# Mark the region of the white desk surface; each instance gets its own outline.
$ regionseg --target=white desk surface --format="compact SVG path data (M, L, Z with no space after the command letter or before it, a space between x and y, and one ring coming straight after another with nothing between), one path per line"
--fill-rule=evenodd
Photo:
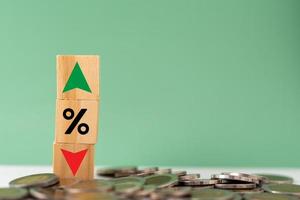
M202 178L209 178L211 174L225 172L233 172L256 173L262 173L277 174L286 175L294 178L296 184L300 184L300 168L213 168L215 167L210 168L206 168L198 167L200 168L192 167L187 168L185 167L171 167L172 169L177 170L185 170L189 173L200 173ZM29 175L37 173L43 173L52 172L52 168L49 166L22 166L4 165L0 165L0 187L4 187L8 186L8 182L14 179L22 176ZM167 167L161 167L164 168L169 168Z

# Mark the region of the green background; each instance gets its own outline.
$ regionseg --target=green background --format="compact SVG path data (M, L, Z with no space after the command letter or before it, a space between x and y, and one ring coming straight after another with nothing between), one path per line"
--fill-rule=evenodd
M42 1L22 1L6 0L0 2L0 86L1 90L0 111L0 164L51 164L55 121L56 78L55 65L57 54L100 54L102 59L101 72L101 93L100 134L98 138L96 160L98 165L169 165L192 166L282 166L299 167L300 113L300 0L152 0L64 1L60 0Z

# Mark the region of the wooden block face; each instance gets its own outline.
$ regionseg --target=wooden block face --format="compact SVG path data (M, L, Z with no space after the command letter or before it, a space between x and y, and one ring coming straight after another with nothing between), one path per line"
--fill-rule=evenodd
M60 143L71 143L80 144L78 143L87 144L94 144L97 142L98 126L98 100L62 100L56 99L56 129L55 142Z
M83 55L57 55L57 99L80 99L84 100L89 99L99 99L99 56Z
M61 178L77 178L83 180L89 180L93 179L94 175L94 145L75 144L54 143L53 148L53 170L55 174Z

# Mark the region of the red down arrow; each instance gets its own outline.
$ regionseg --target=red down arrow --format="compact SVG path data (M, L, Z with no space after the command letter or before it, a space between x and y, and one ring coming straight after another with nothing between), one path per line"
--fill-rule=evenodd
M83 150L78 152L72 152L62 149L61 150L62 152L74 176L75 176L84 158L86 154L88 149Z

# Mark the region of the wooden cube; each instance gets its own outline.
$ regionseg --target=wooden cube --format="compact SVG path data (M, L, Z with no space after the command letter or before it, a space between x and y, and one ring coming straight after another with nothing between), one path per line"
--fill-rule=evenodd
M56 99L56 127L55 142L60 143L94 144L97 142L98 126L98 100L62 100Z
M94 100L99 99L99 56L95 55L57 55L57 99L80 99L84 100L88 99L92 99Z
M81 180L89 180L93 179L94 175L94 145L82 144L74 144L58 143L54 143L53 148L53 170L56 175L60 178L77 178Z

